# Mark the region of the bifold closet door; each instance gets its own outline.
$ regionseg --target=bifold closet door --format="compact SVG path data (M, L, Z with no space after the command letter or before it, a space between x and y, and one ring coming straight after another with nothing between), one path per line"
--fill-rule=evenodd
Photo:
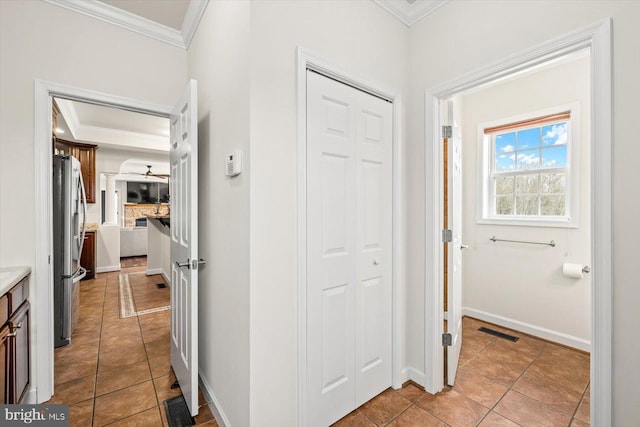
M307 75L307 372L307 418L309 426L330 424L381 392L391 385L391 311L392 173L392 103L308 70Z

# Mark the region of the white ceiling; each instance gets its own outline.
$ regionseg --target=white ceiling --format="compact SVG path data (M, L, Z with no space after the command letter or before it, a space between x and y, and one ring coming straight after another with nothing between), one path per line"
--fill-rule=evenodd
M180 31L188 8L191 0L100 0L101 2L118 8L147 19Z
M43 0L43 1L101 20L182 48L188 48L209 0L83 0ZM371 0L409 26L433 12L451 0Z
M55 98L62 117L58 116L58 125L65 133L57 136L63 139L96 144L101 147L133 151L162 152L168 153L169 149L169 119L165 118L123 110L115 108Z

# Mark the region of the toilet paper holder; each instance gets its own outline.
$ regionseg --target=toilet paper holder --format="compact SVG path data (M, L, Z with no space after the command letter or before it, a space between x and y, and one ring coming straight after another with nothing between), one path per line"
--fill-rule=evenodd
M586 274L586 273L590 273L591 270L589 266L585 266L582 268L582 272Z

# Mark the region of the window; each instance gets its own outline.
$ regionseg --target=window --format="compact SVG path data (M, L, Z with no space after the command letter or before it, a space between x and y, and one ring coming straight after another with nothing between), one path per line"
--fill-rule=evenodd
M479 222L525 225L552 225L559 226L575 225L576 215L572 216L571 207L576 205L577 183L572 171L571 158L575 157L577 143L572 137L577 119L571 110L557 110L549 114L532 114L522 120L506 120L486 126L480 126L484 148L482 215Z

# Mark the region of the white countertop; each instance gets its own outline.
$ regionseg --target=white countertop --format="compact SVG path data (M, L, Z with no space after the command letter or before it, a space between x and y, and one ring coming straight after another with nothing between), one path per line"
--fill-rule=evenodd
M13 267L6 267L0 268L0 296L4 295L7 292L21 280L31 272L31 267L27 266L17 266Z

